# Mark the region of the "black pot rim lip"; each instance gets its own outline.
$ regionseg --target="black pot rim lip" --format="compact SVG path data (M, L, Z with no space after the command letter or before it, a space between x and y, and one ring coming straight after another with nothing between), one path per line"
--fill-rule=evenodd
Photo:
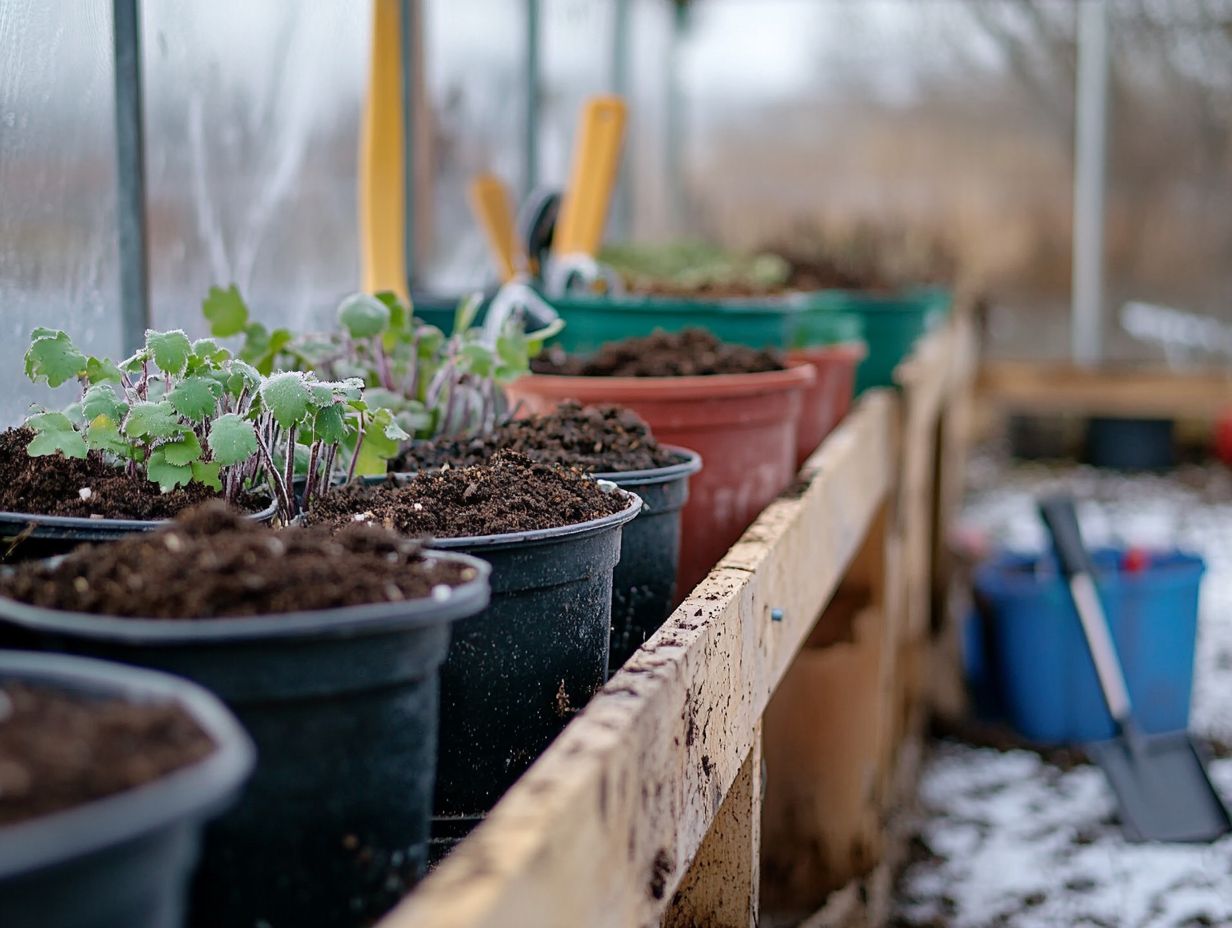
M700 472L704 463L700 454L685 447L664 444L659 447L685 459L676 463L656 468L617 472L595 472L591 474L595 479L611 482L620 487L648 485L667 483Z
M431 543L434 547L447 550L458 549L474 550L560 542L601 533L614 528L618 528L634 519L642 509L643 501L638 495L623 489L608 480L600 480L600 484L606 484L611 487L610 492L619 493L627 499L627 506L619 512L584 522L544 529L479 536L465 536L433 539Z
M429 627L475 615L488 604L490 564L462 552L425 549L425 556L462 563L476 571L476 577L452 589L448 598L440 601L426 596L418 599L262 615L196 619L130 618L45 608L0 596L0 623L8 622L34 632L131 645L211 645L264 641L352 637Z
M702 469L703 461L699 453L681 446L663 444L659 447L684 460L660 467L626 471L596 471L589 474L592 478L609 482L621 487L665 483L696 473ZM418 471L396 471L385 475L381 479L392 477L400 479L412 478Z
M187 711L215 743L215 750L199 761L143 785L44 816L0 828L0 881L17 878L122 844L175 825L180 819L199 821L224 808L255 766L256 752L252 740L220 699L199 685L162 672L84 657L34 652L0 651L0 677L23 678L42 684L115 695L176 702Z
M145 531L172 523L173 519L159 519L155 520L73 517L5 511L0 511L0 524L9 523L34 524L38 527L84 530ZM277 501L271 501L265 508L256 512L245 512L246 517L261 522L268 522L277 512Z

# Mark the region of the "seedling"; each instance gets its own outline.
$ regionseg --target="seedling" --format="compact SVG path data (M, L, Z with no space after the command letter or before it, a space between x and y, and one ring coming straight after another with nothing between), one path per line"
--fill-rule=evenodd
M121 363L82 354L64 331L36 328L25 357L25 372L32 381L58 387L72 379L80 383L80 399L62 411L35 409L25 422L36 433L27 450L32 457L60 453L76 459L95 454L124 468L132 478L154 480L164 492L195 482L211 487L233 504L244 490L267 486L283 519L289 521L330 485L341 448L392 448L408 437L387 409L370 409L358 377L326 382L296 370L266 376L209 338L191 342L183 331L147 331L145 346ZM296 474L305 478L305 490L299 499L293 490Z
M406 435L427 438L441 434L488 433L509 415L502 386L529 372L529 361L562 325L559 321L528 336L520 315L508 315L489 328L474 325L481 299L476 295L463 300L456 311L453 334L447 338L442 331L415 318L412 310L393 293L357 294L345 298L337 308L338 329L325 334L293 336L285 330L269 332L250 320L249 309L233 285L227 289L213 287L202 308L216 337L244 334L239 356L258 368L261 363L310 370L329 380L359 379L365 387L365 400L373 410L386 410ZM352 461L354 473L383 473L385 460L397 453L397 442L367 431Z

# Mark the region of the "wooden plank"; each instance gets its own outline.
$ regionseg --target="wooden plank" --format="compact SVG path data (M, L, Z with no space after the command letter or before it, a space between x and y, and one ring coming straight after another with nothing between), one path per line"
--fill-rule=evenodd
M486 821L383 923L384 928L596 928L656 924L665 911L757 739L765 706L854 556L891 485L894 398L880 390L865 397L805 466L811 479L801 495L777 499L665 624L607 685L491 813Z
M823 904L828 894L873 867L881 855L881 765L883 761L883 729L888 725L892 691L884 677L884 615L875 608L868 607L838 617L847 628L848 640L833 641L822 647L808 647L800 654L768 707L764 721L767 782L764 822L763 896L768 909L778 918L806 915ZM846 612L845 602L830 607Z
M754 744L672 901L663 923L664 928L756 928L760 911L760 877L763 770L762 738L755 737Z
M988 361L980 367L977 388L981 400L1006 412L1177 418L1214 418L1232 406L1232 372L1211 369L1180 372L1157 368L1131 367L1082 368L1070 364L1003 361Z

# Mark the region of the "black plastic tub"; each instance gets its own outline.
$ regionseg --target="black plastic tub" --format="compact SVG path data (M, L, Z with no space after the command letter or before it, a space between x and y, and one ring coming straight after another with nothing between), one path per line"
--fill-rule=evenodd
M636 518L626 526L622 534L620 560L615 569L613 583L609 668L613 673L662 625L676 604L676 576L679 558L682 509L688 498L689 477L704 466L700 455L687 449L667 446L680 459L679 463L649 470L595 474L596 479L607 480L642 497L643 508Z
M67 553L80 544L115 540L136 532L151 531L164 525L170 520L97 519L10 512L0 512L0 562L11 563L52 557ZM265 508L249 516L259 522L269 522L276 513L276 504L272 502Z
M488 603L488 565L456 554L429 552L438 558L463 559L478 572L476 578L446 596L325 611L195 621L116 618L47 610L0 598L0 621L23 627L41 648L92 654L178 673L210 688L235 711L256 742L260 763L241 804L210 828L194 892L192 923L207 928L268 924L339 928L370 923L399 900L424 872L435 767L438 717L438 669L448 649L452 622L480 613Z
M480 556L492 565L490 606L479 616L459 627L441 674L441 739L433 824L434 852L438 855L472 829L605 682L608 665L613 572L620 557L622 529L636 517L642 505L637 495L625 493L629 505L619 513L582 523L541 531L434 540L434 546Z
M91 697L117 697L135 701L177 702L215 742L215 750L202 760L142 786L43 817L0 828L0 923L6 928L173 928L182 924L185 898L205 821L231 804L253 765L254 751L250 740L219 700L198 686L164 674L84 658L8 651L0 652L0 682L16 680Z
M1176 459L1173 420L1163 419L1097 417L1090 420L1087 427L1086 454L1088 463L1096 467L1127 471L1162 471L1175 467Z

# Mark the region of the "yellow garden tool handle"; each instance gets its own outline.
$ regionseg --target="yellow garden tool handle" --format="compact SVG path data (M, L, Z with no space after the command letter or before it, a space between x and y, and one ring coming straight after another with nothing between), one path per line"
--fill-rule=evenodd
M552 251L555 256L574 254L595 255L601 243L613 189L616 182L627 115L626 103L618 96L601 96L590 99L584 107L581 126L574 151L569 184L565 192L553 239Z
M473 179L469 191L471 207L485 233L488 243L495 258L502 281L507 282L513 279L517 272L517 266L514 218L508 190L499 178L490 174L483 174Z
M369 84L363 115L359 183L362 287L367 293L391 289L404 300L408 298L405 247L404 145L399 0L374 0Z

